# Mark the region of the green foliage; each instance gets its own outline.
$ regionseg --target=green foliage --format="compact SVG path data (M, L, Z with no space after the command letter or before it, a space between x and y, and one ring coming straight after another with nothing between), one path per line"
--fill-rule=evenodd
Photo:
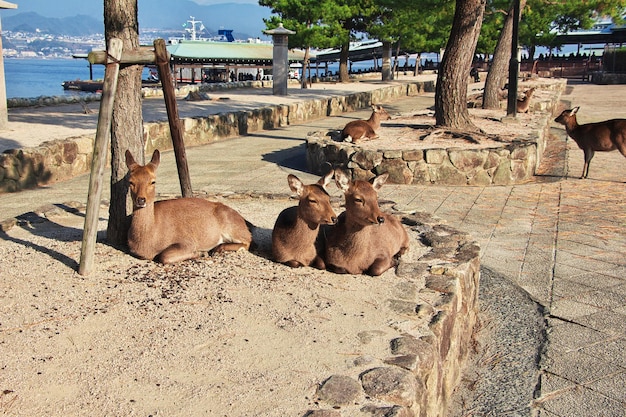
M340 47L365 36L394 43L399 41L403 49L413 52L423 52L436 51L445 46L450 30L454 13L454 0L439 1L435 0L324 0L320 1L308 0L259 0L260 5L270 7L275 15L265 21L268 28L275 28L281 21L286 28L298 32L289 38L289 47L304 47L309 46L319 48Z

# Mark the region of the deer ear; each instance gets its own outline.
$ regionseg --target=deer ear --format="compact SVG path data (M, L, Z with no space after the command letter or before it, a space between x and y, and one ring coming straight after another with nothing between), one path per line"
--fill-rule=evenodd
M159 165L160 161L160 151L159 153L158 149L155 149L152 156L150 163L151 164L156 168Z
M318 182L318 185L322 186L325 189L331 181L334 175L334 170L331 169L328 173L320 178Z
M380 175L376 177L375 177L372 183L373 187L376 191L380 190L382 187L386 182L389 176L389 173L384 173Z
M578 106L574 108L573 108L570 113L572 115L576 114L579 109L579 106Z
M131 169L138 164L136 162L135 160L130 151L131 150L126 150L125 155L125 159L126 165L128 169Z
M350 185L350 178L345 171L344 171L340 169L336 169L335 172L335 182L338 188L344 192L345 194L348 190Z
M290 189L294 192L299 196L301 196L303 192L304 186L300 179L295 176L296 175L289 174L288 177L288 182Z

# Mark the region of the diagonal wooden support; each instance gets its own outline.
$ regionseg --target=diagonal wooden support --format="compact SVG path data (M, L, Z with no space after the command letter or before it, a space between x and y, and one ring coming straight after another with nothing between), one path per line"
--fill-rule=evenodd
M154 41L156 62L158 71L162 86L169 123L180 183L182 196L189 197L193 195L183 137L183 131L178 112L175 93L169 64L169 60L164 39L158 39Z
M97 227L103 182L104 172L106 165L115 93L116 93L120 63L119 61L122 55L123 43L121 39L112 38L109 44L100 108L92 160L88 197L84 227L80 261L78 272L82 275L87 275L92 271L95 247L97 236Z

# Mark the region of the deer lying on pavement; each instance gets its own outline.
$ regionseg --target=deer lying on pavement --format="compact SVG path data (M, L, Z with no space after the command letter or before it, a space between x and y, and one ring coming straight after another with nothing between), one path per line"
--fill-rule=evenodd
M336 226L327 228L325 243L325 260L327 269L334 272L341 273L359 274L364 273L374 276L378 276L395 265L397 257L405 253L409 246L409 237L403 225L395 216L381 212L378 203L377 192L387 180L389 174L385 173L373 179L372 183L360 180L351 181L348 174L340 169L335 169L335 180L338 187L344 192L346 210L340 215Z
M252 238L245 220L237 211L219 202L212 202L199 198L185 198L156 201L156 171L160 161L160 151L155 150L149 163L144 166L139 165L127 149L125 156L129 174L130 189L133 205L133 212L128 237L128 243L131 253L142 259L155 260L165 264L196 258L204 251L235 251L241 249L249 249Z
M383 120L389 120L391 117L383 107L379 105L371 105L373 112L368 120L358 120L352 121L346 124L341 133L341 139L346 142L356 143L361 140L369 140L378 138L376 132L380 127L380 122Z
M590 163L596 151L608 151L619 150L622 155L626 156L626 119L614 119L598 122L579 125L576 117L579 107L563 111L554 121L564 125L567 133L577 144L579 148L583 150L584 154L584 164L581 179L587 178Z
M516 107L517 112L522 113L526 113L529 111L531 98L535 90L534 86L533 88L528 89L525 93L525 94L524 98L520 99L517 100Z
M289 174L288 183L291 190L296 193L299 199L299 204L284 210L280 213L275 223L272 234L272 253L275 261L283 263L291 267L313 266L319 269L324 269L324 263L318 252L316 245L320 224L333 224L337 222L337 217L330 204L330 197L325 189L332 179L334 173L332 169L315 184L305 185L296 176Z

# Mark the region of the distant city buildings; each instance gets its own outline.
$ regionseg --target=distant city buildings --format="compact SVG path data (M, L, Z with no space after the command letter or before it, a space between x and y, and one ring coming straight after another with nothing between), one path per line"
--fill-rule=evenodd
M105 45L104 34L95 34L84 36L55 35L38 32L33 33L29 32L7 31L3 29L2 34L3 49L2 53L5 58L70 58L75 54L86 54L95 49L104 49ZM158 29L146 29L140 31L140 43L146 45L152 45L154 39L161 38L168 39L172 37L181 37L180 31L166 31Z

